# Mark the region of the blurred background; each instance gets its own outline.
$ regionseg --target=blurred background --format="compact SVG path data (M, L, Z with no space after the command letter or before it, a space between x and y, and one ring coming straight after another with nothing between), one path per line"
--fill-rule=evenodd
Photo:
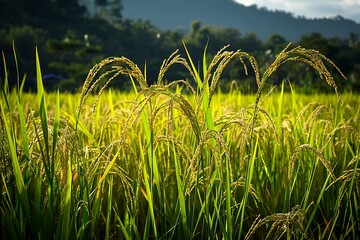
M230 43L229 50L240 49L255 56L262 71L274 60L279 52L291 42L293 47L299 46L316 49L333 61L345 74L347 80L342 79L334 68L330 67L341 92L346 91L360 92L360 4L352 0L330 1L293 1L209 0L151 0L39 0L35 1L21 0L0 0L0 39L2 58L0 80L4 79L5 69L8 74L9 84L14 87L20 79L25 79L25 91L36 91L35 70L35 47L39 52L44 84L48 91L57 90L75 92L80 88L92 66L106 57L117 57L124 56L135 62L143 70L146 63L148 83L153 83L156 79L162 61L178 48L185 58L182 41L184 41L194 61L200 63L205 46L208 42L208 61L220 49ZM320 80L316 72L303 64L288 63L280 68L278 72L270 79L272 84L278 84L284 81L289 81L305 93L324 91L333 92L333 89ZM221 90L227 92L232 81L236 81L239 88L243 93L251 93L257 89L253 74L245 75L242 65L239 61L233 61L223 74L220 83ZM189 78L183 68L173 68L166 76L168 81ZM125 79L112 82L112 87L126 91L131 89L130 82Z

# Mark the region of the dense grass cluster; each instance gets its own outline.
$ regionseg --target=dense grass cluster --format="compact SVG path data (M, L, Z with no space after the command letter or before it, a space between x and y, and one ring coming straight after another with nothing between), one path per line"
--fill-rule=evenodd
M279 90L272 88L264 94L266 80L285 62L296 61L310 65L337 91L336 85L324 63L329 63L341 73L331 61L315 50L287 47L262 75L259 71L256 60L246 52L220 50L211 62L207 62L205 50L201 74L189 56L186 60L176 52L163 62L156 84L147 86L146 70L142 71L131 61L124 57L106 59L92 68L79 95L45 93L42 84L40 65L37 57L37 76L38 90L36 94L22 93L21 86L10 93L6 85L7 75L1 90L0 152L1 166L0 196L1 238L18 239L89 239L93 238L118 239L278 239L283 238L358 239L360 227L360 189L359 146L360 116L358 96L348 93L341 96L329 95L308 96L297 94L294 89L286 94L282 85ZM223 94L216 88L222 72L231 60L241 60L246 73L254 74L258 89L256 96L243 96L234 88L229 94ZM175 64L185 67L196 83L195 87L181 79L165 84L165 73ZM127 75L134 86L134 93L106 91L106 86L120 75Z

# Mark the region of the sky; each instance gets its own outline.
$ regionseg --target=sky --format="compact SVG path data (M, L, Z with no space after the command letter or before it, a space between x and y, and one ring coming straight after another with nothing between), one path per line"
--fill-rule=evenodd
M360 0L234 0L247 6L256 4L259 7L265 7L270 10L281 10L292 13L296 16L303 16L311 18L316 18L331 17L335 16L340 15L346 18L354 20L358 23L360 23Z

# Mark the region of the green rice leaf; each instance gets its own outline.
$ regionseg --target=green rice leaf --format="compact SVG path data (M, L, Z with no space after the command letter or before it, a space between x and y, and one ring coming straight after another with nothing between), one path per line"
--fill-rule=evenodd
M65 196L63 208L63 212L61 232L61 240L65 240L69 239L70 235L70 220L71 204L71 200L72 196L71 192L72 184L72 170L71 161L68 161L67 181L65 191Z
M180 206L180 211L181 213L183 226L185 230L186 234L188 234L187 220L187 216L186 209L184 193L182 180L181 179L180 172L176 155L177 155L174 143L172 144L174 155L173 153L174 159L176 175L176 178L178 194L178 199Z
M36 70L37 88L37 92L39 107L39 111L44 140L45 144L45 156L43 156L46 162L49 158L49 142L48 137L49 139L48 132L48 127L47 114L45 96L44 87L43 87L41 70L39 58L37 48L36 49Z
M196 79L198 86L198 88L201 90L203 86L203 83L197 70L193 62L190 54L188 50L184 41L182 42L187 55L190 62L190 63L192 70L194 73L196 77L195 81Z
M109 178L109 186L107 202L106 220L105 233L105 238L106 240L110 239L110 228L111 220L112 204L113 194L112 196L113 184L113 178L111 175Z
M6 117L2 103L3 102L0 102L1 114L2 117L3 115L3 121L8 141L11 159L15 180L17 191L19 194L21 205L23 210L28 218L29 219L31 218L30 213L29 201L28 198L23 178L18 160L16 149L16 142L12 132L8 123L6 119Z
M57 141L59 131L60 123L60 102L59 91L57 91L55 108L55 112L53 134L52 154L52 175L54 174L54 170L55 164L54 164Z
M19 99L17 99L17 106L19 114L20 126L21 130L21 134L22 144L26 158L27 158L29 161L30 157L29 143L27 135L26 122L24 114L22 105L21 104Z

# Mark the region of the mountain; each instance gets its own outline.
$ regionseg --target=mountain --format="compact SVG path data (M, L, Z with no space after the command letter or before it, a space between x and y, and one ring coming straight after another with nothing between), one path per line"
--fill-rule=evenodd
M127 18L146 20L150 20L155 26L165 30L171 30L188 31L190 25L193 20L199 20L205 25L212 25L220 27L229 27L239 29L242 34L252 32L256 34L261 40L265 40L273 34L278 34L290 41L295 41L299 40L301 36L312 33L317 32L328 38L335 37L345 38L349 36L349 33L355 33L360 36L360 24L352 20L346 19L340 16L332 18L312 19L295 17L290 13L282 11L271 11L264 8L259 8L255 5L247 7L232 0L122 0L123 6L123 16Z

